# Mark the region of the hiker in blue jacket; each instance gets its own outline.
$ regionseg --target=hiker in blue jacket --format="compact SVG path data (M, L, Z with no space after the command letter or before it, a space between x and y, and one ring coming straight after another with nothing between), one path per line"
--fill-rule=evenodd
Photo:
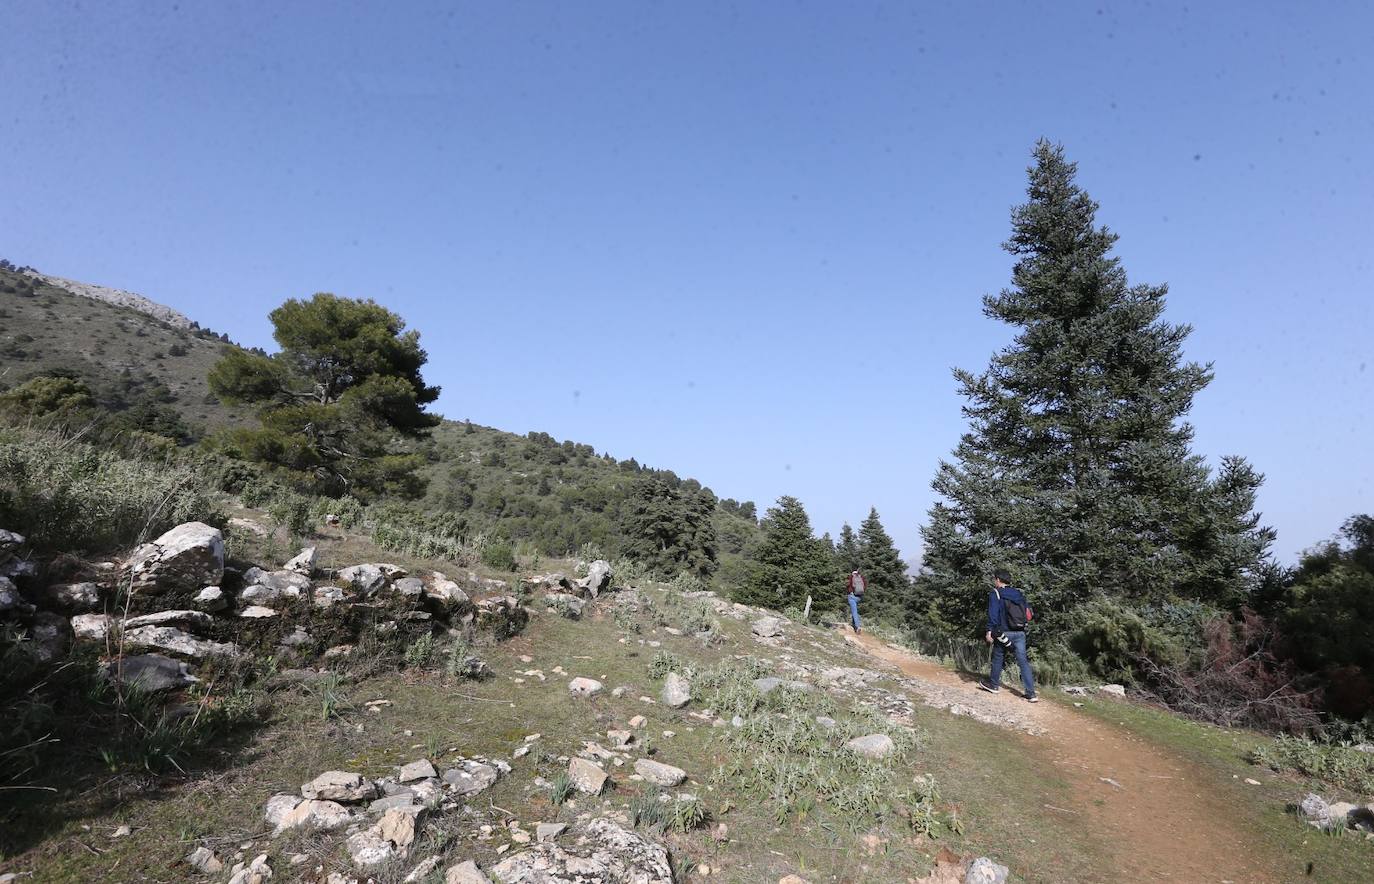
M1022 592L1010 585L1011 577L1005 569L998 569L994 574L994 588L988 595L986 641L992 645L990 680L978 683L980 688L991 693L1000 693L1000 680L1004 663L1004 653L1009 648L1013 650L1021 675L1025 699L1031 702L1038 702L1031 668L1027 658L1025 622L1029 619L1029 607ZM1021 617L1009 617L1007 602L1020 611Z

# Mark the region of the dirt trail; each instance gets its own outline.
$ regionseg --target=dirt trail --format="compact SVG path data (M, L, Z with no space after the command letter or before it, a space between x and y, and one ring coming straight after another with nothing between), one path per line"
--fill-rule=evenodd
M1116 858L1118 873L1112 880L1131 881L1228 882L1241 883L1279 881L1273 870L1280 867L1266 845L1257 843L1228 822L1233 811L1196 776L1192 766L1129 734L1054 703L1028 704L1020 695L1005 689L996 695L977 690L975 684L938 665L867 635L846 634L844 638L874 657L892 664L914 681L916 689L929 688L939 706L952 690L960 692L960 702L984 719L999 718L1017 728L1030 756L1051 762L1074 787L1074 805L1045 813L1069 813L1085 824Z

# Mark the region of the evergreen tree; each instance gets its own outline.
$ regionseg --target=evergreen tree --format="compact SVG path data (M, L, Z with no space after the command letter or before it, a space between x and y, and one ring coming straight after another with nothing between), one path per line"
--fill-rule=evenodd
M837 565L840 571L846 575L861 566L860 548L858 540L852 528L848 523L843 523L840 533L840 538L835 550Z
M737 591L737 599L742 602L781 610L788 607L803 608L808 595L818 598L825 597L840 579L835 565L832 551L813 535L809 519L801 502L792 496L783 496L766 514L762 524L763 538L750 563L747 583Z
M942 462L932 485L939 496L924 532L934 616L962 626L975 627L992 568L1006 565L1051 624L1074 606L1101 592L1154 600L1179 597L1218 602L1247 590L1274 534L1251 512L1262 477L1239 457L1224 458L1216 478L1190 447L1193 429L1184 420L1195 394L1211 381L1211 367L1182 361L1181 347L1191 327L1164 322L1165 286L1128 285L1125 271L1110 253L1117 235L1095 224L1096 204L1074 182L1076 169L1060 148L1042 140L1035 148L1026 203L1013 210L1013 233L1004 247L1016 257L1012 287L984 298L984 314L1018 328L1016 336L981 375L955 370L969 425L950 462Z
M404 439L416 439L441 420L423 409L437 398L440 389L426 385L419 371L428 359L415 330L406 331L403 319L374 302L318 294L308 301L290 299L270 314L280 352L272 355L235 349L226 352L207 377L212 391L226 402L257 406L262 426L233 432L225 442L228 453L274 466L311 491L333 495L391 492L415 497L424 487L415 474L422 460L396 443Z
M622 512L620 527L625 538L622 550L624 554L639 561L666 576L674 576L684 571L706 579L714 572L717 564L717 536L712 516L716 506L716 498L710 490L693 483L683 483L677 487L657 478L647 477L637 482Z
M881 524L878 512L873 508L861 525L858 541L859 569L865 577L867 588L862 604L869 618L900 624L905 618L911 592L911 584L906 574L906 566L892 540Z

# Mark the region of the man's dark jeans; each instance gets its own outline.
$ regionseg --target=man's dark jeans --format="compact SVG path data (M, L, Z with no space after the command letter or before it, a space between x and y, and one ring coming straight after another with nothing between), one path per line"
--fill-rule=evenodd
M1010 641L1017 665L1020 669L1023 687L1027 698L1035 696L1035 687L1026 649L1026 633L1022 631L1008 631L1003 633ZM994 640L992 647L990 686L995 688L999 686L1004 663L1004 646L998 641Z

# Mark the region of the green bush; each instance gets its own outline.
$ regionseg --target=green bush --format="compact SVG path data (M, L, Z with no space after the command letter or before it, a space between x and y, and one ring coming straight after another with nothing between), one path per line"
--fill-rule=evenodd
M1140 659L1145 656L1165 666L1182 666L1188 655L1179 645L1160 629L1148 623L1122 600L1100 597L1072 611L1069 617L1072 624L1068 644L1069 649L1085 661L1095 674L1110 682L1135 683Z
M205 479L191 467L167 461L136 459L42 431L23 429L0 429L0 524L24 534L36 548L74 552L109 551L161 534L178 523L199 520L222 525L223 517Z
M304 536L312 533L315 525L312 509L312 500L299 494L289 493L272 502L268 508L268 513L278 525L287 529L291 534Z
M1368 753L1347 745L1318 743L1307 739L1289 736L1281 736L1272 742L1261 746L1251 752L1249 756L1251 763L1267 767L1277 772L1293 771L1363 795L1374 794L1374 753Z
M483 563L496 570L512 572L516 570L517 565L513 549L508 543L498 542L487 545L483 550L481 556Z

